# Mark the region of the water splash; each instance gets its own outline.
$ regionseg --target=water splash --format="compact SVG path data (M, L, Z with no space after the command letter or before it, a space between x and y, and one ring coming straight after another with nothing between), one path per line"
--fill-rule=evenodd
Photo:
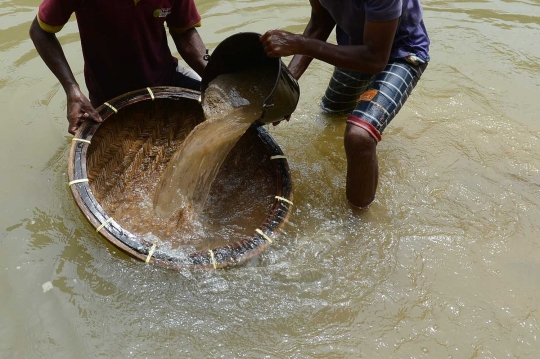
M263 102L271 91L274 83L274 72L269 69L253 68L233 74L224 74L211 81L204 95L203 105L206 121L198 125L188 136L180 148L172 157L158 185L154 199L154 208L159 215L164 218L169 218L180 208L184 211L191 211L190 217L202 210L207 199L211 185L227 155L250 125L261 116Z

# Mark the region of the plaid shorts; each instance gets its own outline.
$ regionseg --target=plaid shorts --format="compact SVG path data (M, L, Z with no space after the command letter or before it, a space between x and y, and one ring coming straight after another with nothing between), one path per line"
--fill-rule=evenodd
M391 61L380 74L372 75L336 68L335 69L325 94L322 99L321 106L324 111L330 113L350 113L347 122L358 126L366 130L378 143L381 139L381 134L386 127L399 111L416 85L428 63L417 62L416 58L409 61L401 59Z

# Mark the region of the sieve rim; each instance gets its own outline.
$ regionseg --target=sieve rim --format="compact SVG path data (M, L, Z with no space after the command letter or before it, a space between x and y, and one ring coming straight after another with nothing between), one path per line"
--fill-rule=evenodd
M176 256L161 250L124 228L109 215L97 200L92 192L88 179L86 164L86 155L93 136L102 124L86 120L79 128L71 145L68 158L68 176L72 195L78 207L89 222L103 238L125 253L136 259L159 266L174 269L187 268L221 268L242 264L265 250L273 242L267 237L280 232L281 228L287 221L291 211L293 195L289 166L286 160L271 161L276 170L276 197L265 219L258 228L253 230L253 235L229 245L191 252L185 257ZM112 118L126 106L143 101L153 101L157 99L186 99L198 102L200 92L177 87L159 86L133 91L117 97L96 108L104 122ZM262 126L252 126L251 130L256 132L257 136L271 156L282 159L286 158L280 147Z

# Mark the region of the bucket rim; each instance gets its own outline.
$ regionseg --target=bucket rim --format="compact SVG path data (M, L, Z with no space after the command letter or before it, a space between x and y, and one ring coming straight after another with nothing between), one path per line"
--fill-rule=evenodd
M229 54L229 52L221 50L229 47L231 43L235 44L238 40L238 38L247 38L251 41L256 41L260 43L259 38L263 35L257 32L239 32L229 36L220 42L209 56L208 66L212 67L212 61L217 61L214 56L216 53L225 59ZM272 90L268 94L263 102L261 118L256 121L260 121L265 116L267 109L273 106L273 99L281 79L283 75L284 69L286 66L280 57L267 57L268 61L272 61L277 68L275 79L272 86ZM203 73L201 84L201 92L203 99L205 91L208 87L209 83L217 77L226 72L215 74L206 77ZM300 90L298 86L298 96L294 107L295 109L299 101L299 94Z

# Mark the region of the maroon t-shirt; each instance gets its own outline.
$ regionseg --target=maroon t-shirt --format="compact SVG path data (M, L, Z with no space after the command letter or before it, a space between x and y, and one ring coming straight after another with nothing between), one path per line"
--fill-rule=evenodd
M181 32L200 24L201 19L193 0L44 0L39 8L38 17L41 28L49 32L57 32L65 25L74 11L76 15L85 65L84 69L85 79L92 103L95 107L112 98L127 92L151 86L164 86L172 84L178 61L172 55L168 46L164 23L166 22L171 31Z

